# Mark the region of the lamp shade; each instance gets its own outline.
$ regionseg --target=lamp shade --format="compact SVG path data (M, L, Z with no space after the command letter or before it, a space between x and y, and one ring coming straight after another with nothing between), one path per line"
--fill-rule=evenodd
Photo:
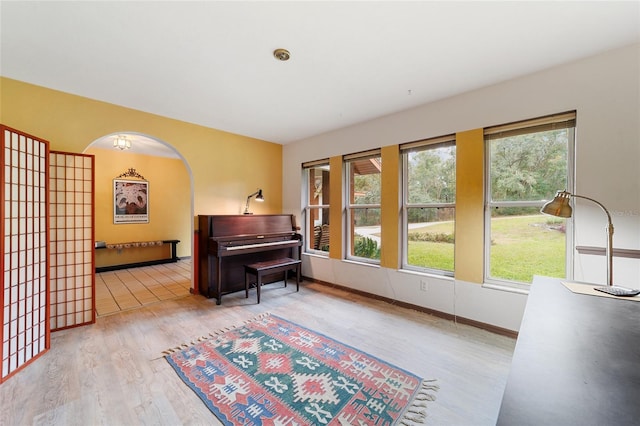
M131 148L131 144L130 140L123 136L118 136L113 142L113 147L122 150L130 149Z
M572 216L572 209L569 203L570 197L571 199L571 194L565 191L558 191L555 196L553 200L543 205L541 209L541 213L564 218L568 218Z
M605 253L607 260L607 287L615 287L613 284L613 237L614 229L609 211L605 207L602 203L594 199L587 197L570 193L566 191L558 191L553 200L543 205L541 209L541 213L559 217L568 218L572 216L572 209L569 203L570 198L581 198L592 202L598 205L606 215L608 224L607 229L607 244L605 249ZM614 293L609 292L613 290L606 290L606 287L597 287L594 289L618 296L623 295L628 296L638 294L634 290L618 287L616 291L622 289L622 292Z
M259 189L259 190L255 199L259 202L263 202L264 200L263 194L262 193L262 189Z

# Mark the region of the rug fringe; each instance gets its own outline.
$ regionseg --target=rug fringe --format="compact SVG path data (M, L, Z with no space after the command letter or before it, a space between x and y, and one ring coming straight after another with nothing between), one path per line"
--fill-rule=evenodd
M195 344L214 339L223 334L231 330L233 330L243 326L262 319L271 315L269 312L266 312L244 321L238 325L231 326L222 328L212 332L205 336L201 336L194 339L188 343L183 343L179 345L162 351L160 356L152 359L154 360L159 359L183 350Z
M426 420L427 414L426 410L427 404L426 402L431 402L436 400L435 392L439 390L439 387L436 383L436 379L425 380L422 381L419 391L418 391L409 407L407 408L399 422L400 425L409 426L413 426L417 424L424 424Z
M175 370L181 378L207 405L212 412L217 416L216 412L211 406L212 402L211 395L203 393L200 386L193 383L190 378L197 369L193 364L194 359L218 359L228 362L224 356L217 354L221 345L230 345L238 339L247 337L242 328L254 322L265 321L257 326L262 332L271 331L269 327L273 321L279 324L278 320L263 320L270 317L271 313L263 313L234 326L222 328L207 335L196 338L190 344L184 343L172 348L162 351L162 355ZM408 401L399 396L392 408L395 412L396 420L393 425L414 426L425 424L428 417L428 403L436 400L436 393L440 388L435 379L421 379L407 372L416 379L407 380L407 384L418 385L414 389L413 395ZM358 424L365 424L361 413L348 412L346 413L341 410L334 419L343 425L353 425L357 419ZM202 342L210 342L199 347L197 353L189 351L183 356L171 357L174 353L186 351L192 346ZM329 337L324 337L327 341L331 341ZM265 388L259 392L268 392ZM394 396L389 396L390 400L394 400ZM355 348L353 353L359 353ZM397 406L405 405L402 409ZM343 345L338 341L336 345ZM247 332L252 330L248 327ZM398 368L391 365L393 369ZM231 335L226 335L231 331Z

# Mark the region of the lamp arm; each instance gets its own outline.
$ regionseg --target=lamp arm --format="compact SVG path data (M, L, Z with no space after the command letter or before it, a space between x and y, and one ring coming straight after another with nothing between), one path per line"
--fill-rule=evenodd
M251 197L258 195L260 192L260 190L257 191L249 195L247 198L244 214L249 214L249 206Z
M609 212L603 204L591 198L584 196L572 194L572 197L585 199L593 202L599 206L603 210L607 216L608 223L607 232L607 244L606 248L607 268L607 286L613 286L613 240L614 228L612 222L611 216Z
M605 213L607 216L608 222L608 226L611 230L613 234L613 228L612 219L610 214L603 204L594 199L584 196L573 194L571 194L572 197L585 199L593 202L599 206Z

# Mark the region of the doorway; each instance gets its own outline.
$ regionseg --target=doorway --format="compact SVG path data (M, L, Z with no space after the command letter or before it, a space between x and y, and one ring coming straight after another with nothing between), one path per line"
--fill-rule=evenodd
M96 241L119 249L99 251L101 255L108 251L111 257L122 258L124 264L133 251L127 252L126 243L134 242L144 245L148 242L179 239L176 250L178 258L189 259L193 256L194 246L194 225L193 174L186 160L173 146L153 136L130 131L123 131L104 136L92 142L84 152L95 156L96 215L95 226ZM148 184L148 222L140 223L116 223L115 214L114 180L124 172L133 172ZM184 274L184 268L189 267L189 291L195 287L194 262L177 261L184 263L175 272L165 271L170 275L174 273ZM136 304L131 298L124 306ZM125 271L123 280L129 280ZM161 295L163 290L156 289ZM96 296L100 296L96 288Z

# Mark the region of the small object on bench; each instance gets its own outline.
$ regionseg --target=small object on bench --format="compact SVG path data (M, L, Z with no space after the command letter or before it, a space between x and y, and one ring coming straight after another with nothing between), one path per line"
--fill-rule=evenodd
M148 266L167 263L174 263L178 261L177 250L177 245L181 240L158 240L156 241L151 241L116 243L106 243L101 241L95 242L96 258L96 265L95 272L97 273L124 269L143 266ZM124 250L151 247L160 247L166 244L170 244L170 252L168 256L160 259L146 260L112 264L112 262L102 266L98 266L97 250L105 249L104 253L115 249L119 255Z
M295 270L296 280L296 291L299 291L300 269L301 262L302 261L290 258L283 258L260 262L247 265L244 265L245 275L245 286L246 298L249 298L249 285L248 274L252 274L256 276L257 303L260 303L260 290L263 276L280 272L284 272L284 282L286 288L288 271Z

